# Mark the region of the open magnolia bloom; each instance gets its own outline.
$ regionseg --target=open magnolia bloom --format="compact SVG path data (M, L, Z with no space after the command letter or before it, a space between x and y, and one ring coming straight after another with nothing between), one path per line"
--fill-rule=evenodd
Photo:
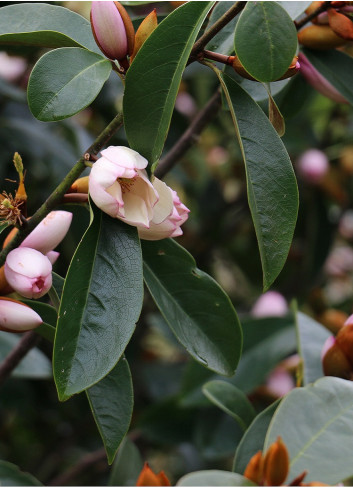
M153 208L159 199L158 194L149 180L147 173L144 169L147 165L148 161L138 153L130 148L119 146L111 146L101 152L103 156L95 162L92 168L89 179L89 192L92 199L97 206L112 217L118 218L131 225L144 227L148 228L149 223L153 216Z
M189 210L181 203L178 195L163 182L156 178L151 183L146 172L147 160L135 151L125 147L115 147L111 146L102 152L102 157L94 164L89 177L89 191L92 199L97 206L112 217L121 219L125 222L138 228L139 235L141 239L155 240L178 236L182 233L180 226L187 220Z
M153 210L154 212L153 217L149 224L149 228L138 227L139 238L147 240L156 240L163 239L167 237L176 237L182 235L183 233L180 226L186 221L188 217L189 209L183 204L181 202L176 192L169 187L163 182L157 178L154 178L153 183L154 188L158 191L159 199Z

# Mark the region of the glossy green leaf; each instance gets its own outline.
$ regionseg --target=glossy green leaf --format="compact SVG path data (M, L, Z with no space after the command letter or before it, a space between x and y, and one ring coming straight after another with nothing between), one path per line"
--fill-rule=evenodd
M0 234L9 226L7 222L0 222Z
M323 346L327 338L333 334L323 326L308 316L298 311L297 316L297 325L298 351L302 361L302 373L304 386L324 376L322 367L321 354Z
M282 269L286 260L291 244L298 212L298 192L296 180L291 162L287 152L280 138L261 109L245 91L231 78L218 72L219 77L226 95L241 148L246 169L248 199L258 241L263 271L263 278L264 290L268 289Z
M130 370L126 359L123 357L108 375L96 384L86 391L93 415L104 444L107 454L109 463L112 463L120 444L127 432L131 421L133 406L133 388Z
M161 241L142 241L142 245L144 264L144 279L160 311L179 340L189 353L199 362L208 368L224 375L233 375L240 357L242 344L242 331L236 313L228 297L220 287L210 276L198 269L192 256L172 239L166 239Z
M142 306L143 288L141 251L136 229L108 216L92 204L91 211L92 220L73 257L65 281L55 340L53 362L55 379L60 400L65 400L72 395L90 387L107 375L117 363L131 337Z
M335 49L322 51L312 50L306 48L302 51L308 59L319 72L348 100L351 105L353 105L353 87L351 82L353 73L353 58L350 56L342 52Z
M230 472L219 470L205 470L191 473L184 476L177 482L176 486L203 487L236 486L238 487L251 486L255 486L252 482L241 475Z
M32 348L21 361L11 374L15 377L34 379L48 379L52 377L52 372L51 363L45 354L41 352L38 348ZM0 331L0 358L3 359L16 347L21 338L21 335Z
M125 129L130 146L144 156L149 162L150 167L157 162L161 154L168 131L176 98L182 75L194 42L204 20L213 2L188 2L171 13L153 32L143 45L133 62L126 76L126 84L123 105Z
M33 68L29 81L27 91L29 108L34 116L41 121L55 121L67 118L86 108L97 96L101 90L104 83L108 78L112 69L110 61L100 55L82 48L70 47L64 47L49 52L42 56Z
M207 50L230 55L234 50L234 31L238 17L235 17L218 32L209 42L206 46ZM216 3L215 7L212 10L207 27L208 29L221 17L232 7L234 2L224 2L221 1Z
M123 486L135 486L139 475L144 465L140 452L134 443L126 436L121 444L112 468L111 474L108 482L108 486L122 487Z
M297 48L297 32L294 23L288 14L278 3L270 1L263 2L248 2L241 14L235 29L235 51L240 61L248 73L258 80L265 82L275 81L283 75L291 64Z
M11 487L34 486L42 486L42 484L30 474L22 471L15 465L6 461L0 461L0 485L3 487Z
M206 383L203 387L203 392L208 399L225 412L235 419L243 430L245 431L252 421L256 414L252 405L245 394L235 386L227 382L219 380L214 380Z
M284 398L276 411L270 424L265 443L265 450L276 440L277 436L281 436L288 449L290 457L290 470L287 480L289 482L304 471L309 471L305 481L320 481L329 485L334 485L353 475L352 461L353 443L353 386L352 382L332 377L325 377L305 387L295 389Z
M59 298L61 298L63 288L64 284L64 278L54 272L52 272L52 281L53 287L54 287Z
M263 449L263 447L267 431L271 420L281 400L277 400L260 413L255 418L245 433L237 448L233 464L233 471L239 473L244 473L245 469L253 455L255 455L258 451Z
M23 3L2 7L0 13L0 44L8 45L37 46L49 48L70 47L81 46L93 51L100 52L95 42L91 29L89 21L72 11L57 5L51 5L44 3Z

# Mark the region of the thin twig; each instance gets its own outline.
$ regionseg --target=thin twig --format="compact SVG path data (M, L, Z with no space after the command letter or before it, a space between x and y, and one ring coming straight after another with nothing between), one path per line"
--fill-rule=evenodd
M242 11L246 4L246 1L240 1L236 3L222 16L197 40L192 49L190 56L190 61L194 61L199 53L203 51L208 42L226 25L237 15Z
M9 377L12 372L18 365L28 352L35 346L36 346L40 339L39 335L33 331L31 331L24 334L21 339L15 347L5 358L0 365L0 385Z
M165 157L161 160L155 173L158 178L162 178L166 173L170 171L177 162L194 143L196 141L197 137L211 120L216 116L221 105L221 94L217 91L202 110L198 113L188 128L177 142L171 149Z
M65 486L73 480L79 475L90 467L91 465L106 459L106 453L104 448L101 449L86 455L75 465L66 472L58 476L49 482L48 486Z
M66 192L72 184L80 175L86 167L85 163L86 163L85 155L83 155L76 163L63 180L31 218L26 227L22 227L9 244L4 248L0 254L0 267L4 264L7 254L13 249L19 246L22 241L42 220L49 212L62 202L62 199ZM85 154L96 155L101 149L118 129L122 126L123 120L123 116L119 113L95 140L85 153Z
M320 14L328 10L331 6L331 1L326 1L319 7L313 12L298 22L295 22L296 29L298 30L300 29L309 22Z

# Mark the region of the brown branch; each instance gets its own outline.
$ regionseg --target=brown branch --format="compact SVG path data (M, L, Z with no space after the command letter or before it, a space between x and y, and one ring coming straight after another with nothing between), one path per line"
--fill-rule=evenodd
M208 42L226 25L237 15L242 11L246 4L246 1L240 1L236 3L207 30L195 43L190 54L190 58L189 62L196 60L199 53L203 51Z
M305 25L320 14L328 10L331 6L331 1L325 1L324 3L313 12L298 22L294 22L297 30L299 30Z
M106 453L104 448L101 449L83 456L81 460L67 471L61 474L49 482L48 486L65 486L86 470L93 464L103 461L106 457Z
M12 372L31 349L36 346L40 339L39 335L33 331L31 331L24 334L18 343L14 348L5 358L0 365L0 385L9 377Z
M221 97L220 92L217 91L209 101L207 105L198 113L188 128L177 142L160 162L156 170L155 174L159 179L165 176L185 153L194 143L203 130L212 119L216 116L221 105Z

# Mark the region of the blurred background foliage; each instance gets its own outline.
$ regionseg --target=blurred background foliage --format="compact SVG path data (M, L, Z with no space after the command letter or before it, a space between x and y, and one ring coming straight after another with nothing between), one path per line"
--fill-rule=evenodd
M165 179L191 210L189 219L183 227L184 235L177 240L193 254L199 267L216 278L230 296L240 316L244 329L244 353L236 375L230 380L247 393L258 412L295 385L296 347L294 320L285 307L257 315L280 316L274 319L256 318L254 305L261 294L262 275L257 242L247 202L244 166L228 112L223 110L213 120L197 141ZM296 297L301 309L334 331L352 311L353 287L353 113L348 105L335 103L314 91L299 74L283 86L275 98L286 119L286 132L283 140L297 173L300 196L300 207L297 228L286 265L273 287L288 303ZM234 451L243 431L232 418L212 405L200 389L208 379L221 378L192 361L170 332L146 291L144 310L126 354L134 376L135 406L129 438L119 453L111 481L114 485L132 483L142 460L148 460L155 471L165 470L173 483L186 472L207 468L231 470ZM0 173L1 189L14 194L16 176L12 161L15 150L21 154L26 169L29 215L36 210L97 135L122 107L123 88L120 79L113 73L95 102L81 113L65 121L50 123L40 123L30 114L26 101L26 85L32 68L42 51L35 49L9 49L0 53ZM102 444L84 395L76 396L65 403L59 403L47 364L44 379L28 379L19 373L1 386L0 407L0 458L17 464L47 485L89 453L101 450ZM165 148L166 153L184 132L195 114L205 105L217 87L214 74L195 62L185 71ZM63 205L74 214L73 225L59 249L61 257L54 270L64 277L74 250L88 224L88 211L83 205ZM97 460L70 480L70 485L103 485L109 483L110 469L98 451ZM300 158L308 149L318 149L328 157L329 165L319 181L313 182L299 167ZM173 1L127 7L132 17L143 17L156 6L159 17L174 9ZM90 2L48 2L62 5L88 18ZM109 142L114 145L127 145L124 131L120 130ZM42 340L38 348L50 359L51 345ZM129 472L123 457L136 461L135 468ZM1 346L7 341L5 333L0 339ZM123 465L127 473L125 480L121 474ZM1 2L3 6L19 2Z

